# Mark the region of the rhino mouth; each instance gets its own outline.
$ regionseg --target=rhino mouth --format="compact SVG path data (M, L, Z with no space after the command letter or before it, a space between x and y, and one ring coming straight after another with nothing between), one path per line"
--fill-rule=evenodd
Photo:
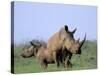
M81 54L81 50L80 49L77 53L77 54Z

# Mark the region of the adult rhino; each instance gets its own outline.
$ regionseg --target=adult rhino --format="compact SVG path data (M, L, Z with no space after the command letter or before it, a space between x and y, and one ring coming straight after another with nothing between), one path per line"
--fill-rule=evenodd
M66 65L70 63L69 59L70 60L72 56L72 54L81 54L81 48L85 41L86 37L86 36L85 34L84 41L83 39L80 43L79 40L75 40L73 34L74 36L74 34L76 30L75 28L72 32L68 30L68 26L66 24L65 26L60 29L60 30L50 37L48 41L47 46L48 49L53 51L53 53L54 59L56 64L57 62L57 56L58 58L57 54L58 56L57 52L58 54L60 50L61 52L62 53L64 58L63 59L65 67L66 67Z

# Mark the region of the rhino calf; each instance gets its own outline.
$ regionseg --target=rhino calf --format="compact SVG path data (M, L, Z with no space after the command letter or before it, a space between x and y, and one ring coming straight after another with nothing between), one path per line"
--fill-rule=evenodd
M44 66L42 67L47 68L48 64L53 63L54 63L53 54L53 52L45 48L41 47L38 51L36 57L36 58L39 64L40 62L41 66Z
M53 52L52 51L44 47L39 44L40 45L35 45L35 44L31 42L31 45L33 45L28 48L23 50L22 54L21 55L22 57L27 58L34 56L35 56L38 63L41 64L41 65L44 69L47 68L48 64L54 64L55 62L54 63ZM61 62L62 64L61 58L62 60L62 56L59 54L61 53L57 53L60 55L57 55L57 66L58 68Z
M52 64L55 63L54 60L53 55L53 51L48 49L49 48L46 48L42 46L37 47L34 43L31 42L31 44L34 48L33 52L34 50L34 55L35 55L38 62L39 64L40 62L41 66L44 66L42 67L47 68L48 64ZM57 66L58 68L61 62L62 64L62 55L59 55L62 53L59 52L56 58L57 60Z

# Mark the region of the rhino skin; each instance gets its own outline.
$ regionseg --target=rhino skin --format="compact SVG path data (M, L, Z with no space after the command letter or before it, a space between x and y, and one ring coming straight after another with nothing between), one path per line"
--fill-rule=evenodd
M41 66L44 66L42 67L47 68L48 64L54 64L55 63L54 60L53 55L53 51L46 48L47 47L42 46L42 45L37 47L37 45L35 45L35 44L31 42L31 46L32 45L34 49L33 50L35 51L33 51L36 58L39 64L40 62ZM61 62L62 64L62 54L61 56L59 52L58 54L57 57L58 55L57 60L57 66L58 68Z
M33 43L35 42L30 42L31 46L29 48L23 49L21 56L25 58L29 58L33 56L35 56L38 63L41 64L41 65L44 69L47 68L48 64L54 64L55 62L54 63L53 52L52 51L47 49L46 47L41 45L42 44ZM61 62L62 64L62 59L61 61L62 57L62 54L61 56L59 52L58 55L59 53L58 57L59 56L57 59L57 66L58 68Z
M56 64L56 58L57 54L61 49L62 51L66 50L67 53L69 53L65 55L66 57L67 58L68 58L68 59L65 60L64 60L66 63L64 64L68 63L66 62L70 59L68 57L70 57L67 55L70 54L81 54L81 48L84 43L86 39L86 34L83 41L82 39L82 42L79 42L79 40L75 40L73 34L74 36L74 34L76 30L75 28L72 32L68 30L68 26L65 25L65 26L60 29L60 30L50 37L47 43L47 47L48 49L53 51L53 54L55 62ZM64 56L64 59L66 58Z
M31 46L27 48L23 48L21 54L22 57L27 58L34 56L33 49L35 47Z
M52 51L42 47L40 48L39 48L37 53L36 58L39 64L42 64L40 65L44 67L42 68L47 68L48 64L52 63L53 65L54 62L53 55Z

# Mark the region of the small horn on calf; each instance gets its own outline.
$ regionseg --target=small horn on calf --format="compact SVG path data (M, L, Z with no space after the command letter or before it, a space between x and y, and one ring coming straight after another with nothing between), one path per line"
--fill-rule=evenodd
M74 34L76 32L77 28L76 28L71 32Z
M84 43L86 39L86 33L85 36L81 43L80 44L80 49Z
M31 40L30 43L32 46L36 46Z

